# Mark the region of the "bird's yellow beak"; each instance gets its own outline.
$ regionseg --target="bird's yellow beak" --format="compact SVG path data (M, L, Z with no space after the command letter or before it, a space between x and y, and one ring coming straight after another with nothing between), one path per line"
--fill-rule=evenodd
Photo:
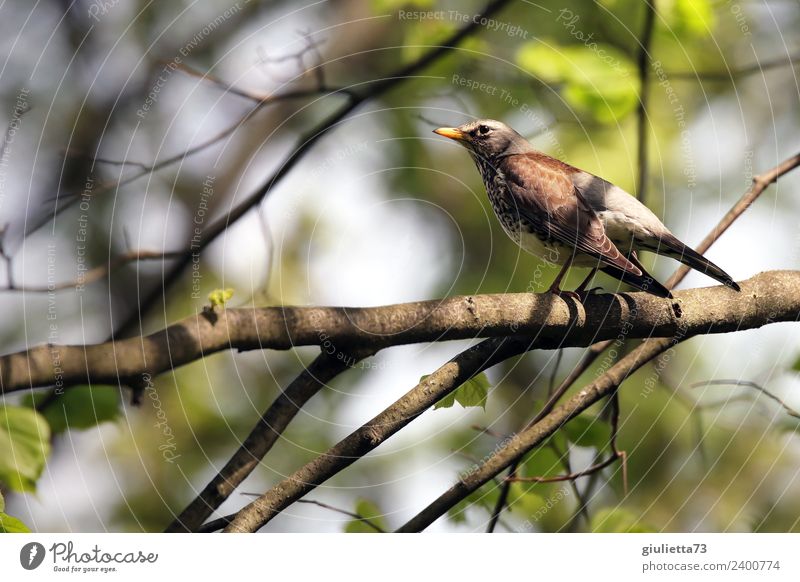
M443 127L443 128L434 129L434 133L438 134L447 138L460 141L466 141L466 134L457 128L453 128Z

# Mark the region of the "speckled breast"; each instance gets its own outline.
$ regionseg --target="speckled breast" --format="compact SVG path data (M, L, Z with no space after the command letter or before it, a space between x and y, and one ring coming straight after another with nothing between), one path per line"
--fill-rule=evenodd
M531 223L521 216L517 208L510 202L512 199L504 176L501 171L497 170L489 161L482 158L474 157L485 186L490 203L503 229L510 238L527 252L554 264L562 264L571 252L568 247L551 239L543 233L537 232Z

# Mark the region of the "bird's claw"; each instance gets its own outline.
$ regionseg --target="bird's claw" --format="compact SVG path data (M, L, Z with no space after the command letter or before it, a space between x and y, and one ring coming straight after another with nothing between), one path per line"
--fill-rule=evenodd
M581 303L581 295L577 292L573 291L559 290L550 290L555 295L565 299L568 298L574 299Z

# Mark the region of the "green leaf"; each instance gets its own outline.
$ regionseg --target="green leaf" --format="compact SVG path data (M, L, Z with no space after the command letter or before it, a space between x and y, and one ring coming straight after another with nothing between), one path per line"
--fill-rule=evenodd
M24 407L0 406L0 480L14 491L35 491L35 484L41 474L50 451L50 428L45 418L34 410Z
M119 415L119 394L113 387L99 385L95 386L82 385L73 387L48 405L42 413L49 423L53 434L57 434L69 429L85 429L94 427L103 422L114 420ZM37 393L32 397L28 398L24 401L26 405L34 408L49 395L45 393Z
M590 525L590 531L600 533L646 533L655 532L656 529L648 525L642 524L637 517L629 510L617 507L618 508L605 508L597 511L593 516Z
M667 34L675 37L679 40L686 40L686 37L700 37L710 35L713 31L715 20L713 8L709 0L665 0L663 4L659 5L659 13L665 20L669 28Z
M791 369L794 371L800 372L800 357L799 355L797 359L794 363Z
M451 407L457 402L465 408L470 407L480 407L485 410L489 390L491 385L484 372L473 377L434 405L434 409L445 408ZM423 376L421 380L422 381L428 376Z
M30 533L31 531L23 522L16 518L8 515L0 511L0 533Z
M383 516L384 514L374 502L366 499L358 499L355 508L355 513L368 520L384 531L388 531L389 528ZM362 520L353 518L346 526L344 531L347 533L379 533L376 529Z
M568 422L563 428L568 439L573 443L582 447L592 447L599 450L605 448L610 441L611 431L609 424L596 417L581 415Z
M543 445L530 453L525 460L521 468L521 475L525 477L551 477L560 475L565 473L564 467L561 459L554 449L549 446Z
M513 482L509 491L509 506L517 511L521 510L525 517L529 517L535 514L545 507L547 501L541 496L535 492L534 488L535 484L523 482Z
M589 38L584 38L582 44L562 45L552 42L538 40L524 44L517 53L516 60L521 67L546 83L560 87L564 99L578 111L589 114L597 120L606 123L616 122L634 110L638 101L638 79L635 66L626 55L612 46L599 43Z

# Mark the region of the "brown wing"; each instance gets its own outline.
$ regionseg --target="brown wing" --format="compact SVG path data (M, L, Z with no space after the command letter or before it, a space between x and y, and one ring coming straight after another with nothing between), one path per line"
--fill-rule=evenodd
M560 162L551 158L544 164L538 154L518 154L503 158L498 169L503 173L517 211L539 232L556 241L573 247L578 251L636 276L642 276L642 271L626 259L606 235L602 223L574 186L568 174L559 166Z

